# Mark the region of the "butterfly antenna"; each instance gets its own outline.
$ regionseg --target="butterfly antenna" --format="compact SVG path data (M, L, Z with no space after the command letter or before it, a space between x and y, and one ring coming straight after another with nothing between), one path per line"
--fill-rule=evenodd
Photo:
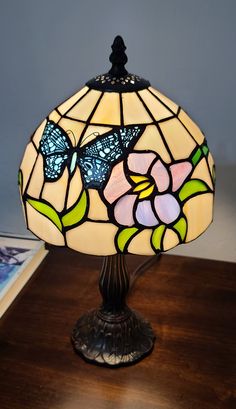
M99 132L94 132L90 134L85 137L82 142L83 144L90 136L94 135L95 136L99 136L100 135Z
M70 130L69 130L65 132L69 135L72 134L74 140L74 144L76 147L76 139L74 133Z

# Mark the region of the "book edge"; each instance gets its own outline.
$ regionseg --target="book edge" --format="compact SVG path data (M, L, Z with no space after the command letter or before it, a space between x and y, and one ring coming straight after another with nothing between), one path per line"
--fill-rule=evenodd
M44 245L41 245L40 249L36 252L16 279L8 289L8 290L3 296L0 301L0 319L6 311L26 284L39 266L48 253L48 250L45 249Z

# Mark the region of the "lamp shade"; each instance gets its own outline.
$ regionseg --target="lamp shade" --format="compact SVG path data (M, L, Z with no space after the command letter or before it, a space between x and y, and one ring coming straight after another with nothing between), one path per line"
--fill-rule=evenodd
M98 76L90 81L81 89L51 112L36 130L27 146L19 171L19 183L27 226L36 236L53 245L66 246L83 253L98 255L108 255L123 253L150 255L173 248L179 244L189 242L201 235L212 221L214 182L214 162L203 133L183 109L156 89L147 81L126 71L116 76L113 63L113 72Z

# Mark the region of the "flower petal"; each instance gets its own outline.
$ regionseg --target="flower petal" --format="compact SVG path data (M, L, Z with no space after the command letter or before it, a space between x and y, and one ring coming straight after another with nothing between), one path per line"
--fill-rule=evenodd
M134 224L133 211L134 204L137 197L137 195L131 195L126 195L120 198L116 204L114 208L114 215L117 222L122 225L127 226L131 226Z
M156 218L152 209L150 200L144 200L139 202L137 207L136 214L136 218L138 222L142 225L147 226L155 226L159 224L158 219Z
M128 191L131 187L131 186L128 182L125 176L123 168L123 162L121 162L114 166L114 167L111 174L107 184L104 190L104 195L106 199L109 203L112 203L118 198Z
M150 186L151 183L149 182L142 182L144 183L137 184L135 188L134 187L133 192L138 192L143 190Z
M191 171L192 170L192 166L190 162L184 161L186 162L182 162L175 164L171 165L170 168L171 173L172 177L172 190L175 192L182 184Z
M154 201L154 205L158 216L164 223L168 224L176 220L179 215L180 211L180 207L175 197L170 194L162 194L164 195L159 195L155 197Z
M146 176L134 175L130 175L131 180L136 183L145 182L143 181L147 181L150 179Z
M156 157L156 155L155 154L150 152L148 153L143 153L139 152L141 153L133 153L129 154L128 159L128 166L131 171L136 172L134 173L146 174L151 164Z
M149 197L152 193L154 189L155 185L153 184L149 187L148 187L140 192L139 195L139 199L143 199Z
M160 160L157 160L154 164L152 168L151 173L152 177L155 179L156 185L159 191L162 192L166 191L169 185L170 180L169 175L167 170L163 164Z

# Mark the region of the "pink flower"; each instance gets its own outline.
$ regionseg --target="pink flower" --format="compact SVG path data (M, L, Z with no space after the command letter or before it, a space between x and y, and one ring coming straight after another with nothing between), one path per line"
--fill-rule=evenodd
M114 216L118 224L131 227L138 224L143 226L150 227L156 226L161 223L170 224L178 218L181 211L180 206L174 194L181 186L193 168L189 161L178 162L169 166L163 163L161 159L155 154L151 152L144 153L142 152L129 154L126 162L121 162L114 166L111 174L104 191L104 195L109 204L113 205Z

